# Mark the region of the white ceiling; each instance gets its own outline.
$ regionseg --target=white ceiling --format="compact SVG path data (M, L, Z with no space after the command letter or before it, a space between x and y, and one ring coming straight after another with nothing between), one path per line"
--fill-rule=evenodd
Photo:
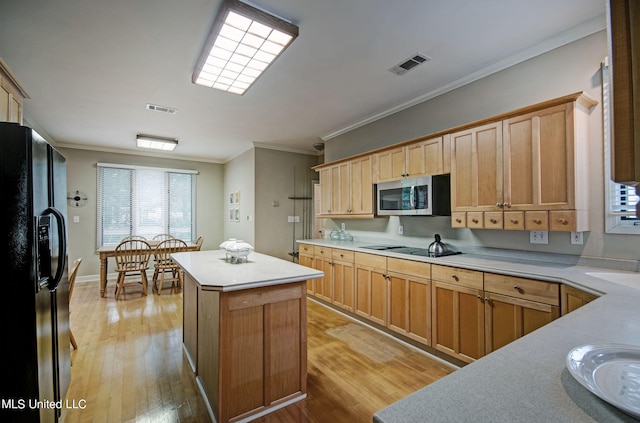
M190 77L222 0L0 0L0 55L30 94L25 106L27 121L42 128L57 145L136 153L135 134L140 133L179 138L179 147L168 156L218 162L224 162L251 148L254 143L297 151L314 151L312 145L377 118L605 28L605 0L256 0L252 3L300 26L300 36L243 97L194 85ZM417 52L427 54L432 60L399 77L387 70ZM175 116L144 109L147 102L179 109Z

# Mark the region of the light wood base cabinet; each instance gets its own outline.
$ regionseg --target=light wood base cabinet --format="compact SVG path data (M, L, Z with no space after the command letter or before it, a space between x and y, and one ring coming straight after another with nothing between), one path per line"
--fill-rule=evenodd
M307 350L306 327L306 282L296 282L277 286L228 292L211 291L201 288L198 300L198 329L197 377L218 422L234 422L306 397L306 354Z
M333 304L350 311L354 311L355 305L355 281L354 252L352 251L337 249L332 249L332 267L331 271L332 299Z
M360 253L356 252L355 257L356 283L356 294L355 313L369 319L374 322L383 326L387 326L387 312L388 308L387 303L387 274L386 257L370 254Z
M427 263L392 258L388 258L387 263L389 286L389 317L388 328L428 346L431 346L431 265Z
M482 273L463 269L458 269L432 264L432 346L436 349L467 363L473 362L485 354L484 309L482 283Z
M598 298L596 295L591 294L570 286L563 284L561 287L561 315L565 315Z

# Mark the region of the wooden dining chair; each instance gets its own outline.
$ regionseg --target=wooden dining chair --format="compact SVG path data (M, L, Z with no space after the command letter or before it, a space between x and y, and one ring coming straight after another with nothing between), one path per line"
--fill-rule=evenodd
M196 251L200 251L204 240L204 237L201 235L197 238L196 243Z
M118 273L116 284L116 299L119 299L120 295L124 292L126 286L134 286L140 284L142 285L143 295L147 295L147 278L146 274L151 253L151 247L146 241L140 240L127 240L121 242L115 249L116 272Z
M71 303L72 296L79 267L83 259L78 257L73 263L70 271L68 280L69 282L69 303ZM72 346L74 350L78 350L78 346L72 331L70 330L70 341Z
M173 235L169 234L157 234L159 235L155 235L153 238L154 241L162 241L171 239L175 239L175 237Z
M128 236L122 239L121 241L136 240L147 241L147 238L143 236L137 235L130 235L132 236Z
M165 282L171 282L171 287L181 289L183 285L183 274L181 268L174 262L170 256L173 253L187 250L187 244L182 240L174 238L163 241L155 248L154 252L155 262L155 266L153 278L153 288L156 293L160 294Z

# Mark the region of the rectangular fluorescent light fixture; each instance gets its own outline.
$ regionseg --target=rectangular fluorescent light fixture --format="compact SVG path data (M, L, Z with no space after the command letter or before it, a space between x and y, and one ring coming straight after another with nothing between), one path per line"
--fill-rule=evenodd
M136 141L137 147L150 149L154 149L166 151L173 151L178 144L178 140L175 138L170 138L145 135L137 134Z
M224 0L194 71L191 81L196 84L236 94L242 95L270 65L292 42L298 35L298 27L280 18L237 0Z

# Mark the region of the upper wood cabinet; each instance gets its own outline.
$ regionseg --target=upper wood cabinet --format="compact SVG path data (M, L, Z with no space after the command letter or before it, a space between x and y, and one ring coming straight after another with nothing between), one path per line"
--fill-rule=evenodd
M320 178L321 193L320 208L318 215L331 217L340 216L348 217L373 216L373 200L372 163L370 155L362 157L324 167L318 169Z
M445 164L445 142L448 145L448 135L445 141L445 137L440 136L435 138L421 141L412 142L403 146L387 149L373 154L373 183L392 181L398 180L403 178L448 173L449 163ZM449 158L448 151L446 157Z
M6 65L0 58L0 121L5 122L23 123L23 100L29 96L10 69Z
M456 132L451 135L452 226L492 229L582 231L589 229L588 214L588 113L596 102L584 94L577 94L546 103L531 110L523 110L505 119ZM461 214L460 212L474 212L473 216ZM526 225L534 221L539 223Z

